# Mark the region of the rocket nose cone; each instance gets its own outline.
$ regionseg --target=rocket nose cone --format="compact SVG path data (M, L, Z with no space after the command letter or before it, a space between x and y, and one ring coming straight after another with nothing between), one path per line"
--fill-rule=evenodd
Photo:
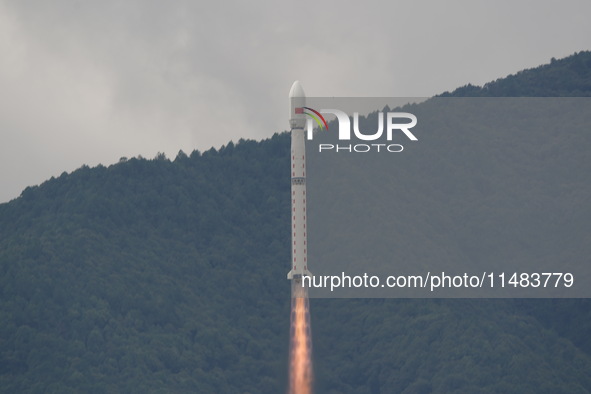
M304 98L305 94L303 89L299 81L295 81L290 89L289 98Z

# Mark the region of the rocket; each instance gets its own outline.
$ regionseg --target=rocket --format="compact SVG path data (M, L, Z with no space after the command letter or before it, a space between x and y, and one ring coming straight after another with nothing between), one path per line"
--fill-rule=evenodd
M305 141L304 137L306 125L306 116L304 112L306 101L303 89L299 81L295 81L292 86L289 94L290 104L290 117L289 121L291 130L291 218L292 248L291 271L286 275L289 280L301 281L303 276L312 276L308 270L307 255L306 200L306 164Z

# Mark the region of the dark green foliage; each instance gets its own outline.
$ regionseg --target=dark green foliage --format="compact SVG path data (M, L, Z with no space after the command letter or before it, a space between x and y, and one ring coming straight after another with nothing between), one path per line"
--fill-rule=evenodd
M245 141L189 158L180 154L173 163L160 156L153 161L133 159L108 167L83 168L24 191L22 197L0 207L0 267L2 275L0 386L2 392L139 392L236 392L238 388L253 392L276 392L284 387L286 368L287 344L289 325L289 284L272 278L284 277L288 257L289 229L282 224L289 209L289 145L285 134L263 142Z
M23 191L21 197L0 206L0 393L281 393L286 389L289 318L289 284L285 279L289 258L289 134L283 133L261 142L243 141L203 152L179 153L172 162L160 153L154 160L132 158L108 167L82 168ZM591 391L590 303L585 300L311 300L317 393L585 393ZM480 87L461 88L452 95L589 95L590 52L581 53Z

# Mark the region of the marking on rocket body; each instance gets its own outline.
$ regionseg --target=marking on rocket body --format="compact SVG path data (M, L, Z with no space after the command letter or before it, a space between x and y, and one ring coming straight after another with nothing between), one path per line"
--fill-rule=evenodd
M320 128L321 129L326 128L328 131L328 125L324 117L320 112L309 107L301 107L295 109L295 113L298 114L304 114L309 116L314 119Z

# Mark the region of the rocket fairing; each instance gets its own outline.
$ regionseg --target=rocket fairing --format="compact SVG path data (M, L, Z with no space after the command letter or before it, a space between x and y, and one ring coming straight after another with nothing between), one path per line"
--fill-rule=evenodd
M287 275L287 279L291 279L301 280L302 276L312 276L308 270L307 255L306 203L306 165L305 142L304 138L306 123L306 116L304 112L305 102L305 94L299 81L295 81L292 86L289 94L290 106L291 150L291 213L292 250L291 270Z

